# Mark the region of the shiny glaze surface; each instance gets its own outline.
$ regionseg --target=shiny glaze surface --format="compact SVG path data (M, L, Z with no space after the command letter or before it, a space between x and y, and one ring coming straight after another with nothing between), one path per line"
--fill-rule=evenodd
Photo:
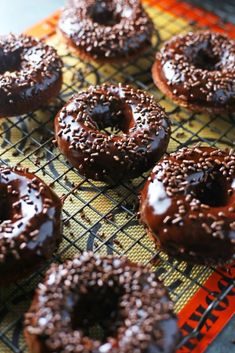
M212 263L219 264L228 261L234 261L235 255L235 155L207 147L196 147L191 149L183 149L163 159L157 164L145 185L141 194L140 213L141 220L145 224L150 235L156 243L173 256L190 261L208 264Z
M96 1L92 0L69 0L62 13L59 25L59 29L68 41L69 44L86 56L96 59L109 61L125 59L126 60L135 55L139 55L139 53L151 45L151 40L153 29L153 24L143 8L139 0L100 0Z
M197 111L219 112L234 111L235 107L235 41L221 34L208 31L199 31L199 32L176 36L166 43L159 53L157 53L155 63L152 70L155 83L163 92L178 103Z
M51 257L56 247L61 239L61 231L60 233L61 222L60 218L62 205L60 200L51 189L36 176L24 170L1 167L0 170L0 285L4 284L22 277L32 272L47 259Z
M100 257L96 255L84 253L79 257L60 265L53 265L47 273L44 282L38 287L32 304L25 318L25 336L30 352L37 353L52 353L67 352L67 346L74 353L84 352L91 353L127 353L131 352L146 353L173 353L179 339L179 330L177 326L177 319L173 312L173 304L169 299L166 289L148 267L131 263L126 259L114 257ZM99 324L105 331L105 336L102 340L90 337L86 330L86 325L88 330L97 322L97 316L99 312L99 306L103 307L99 320ZM74 317L79 318L79 325L74 323ZM111 306L115 300L115 307Z
M164 110L156 102L152 97L147 95L141 91L137 91L127 86L113 86L104 85L100 86L91 87L88 91L79 93L73 97L61 111L57 115L55 121L55 133L58 147L70 162L74 166L83 174L90 178L97 180L113 180L128 179L140 176L145 171L152 167L156 161L158 161L166 150L169 141L170 133L170 122ZM121 135L109 134L102 131L108 127L118 128L121 132Z
M1 103L0 108L0 116L12 116L29 112L34 110L46 104L49 100L57 95L60 90L62 82L62 62L54 49L41 41L32 37L24 35L17 36L12 34L5 37L0 37L0 99Z

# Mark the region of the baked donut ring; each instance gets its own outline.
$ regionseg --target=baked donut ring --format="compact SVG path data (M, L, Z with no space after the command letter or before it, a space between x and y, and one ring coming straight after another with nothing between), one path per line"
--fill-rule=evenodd
M53 264L47 273L44 282L39 285L30 308L26 316L24 333L30 352L35 353L65 353L69 352L78 353L128 353L133 352L144 353L148 352L155 353L173 353L179 339L179 330L177 326L177 320L173 312L173 305L169 298L166 290L149 268L132 263L123 258L101 257L87 253L85 253L79 257L60 265Z
M184 148L163 158L154 168L152 173L145 185L140 198L140 216L153 240L171 255L180 259L205 264L223 264L227 262L233 262L235 258L235 155L210 147L197 147L193 148Z
M149 17L143 8L139 0L70 0L63 11L59 23L59 28L69 45L76 49L77 53L88 59L95 59L101 61L105 61L114 62L123 60L128 61L134 56L138 55L151 45L151 39L153 32L153 24Z
M15 35L11 34L4 37L0 37L0 117L9 117L24 114L35 110L44 105L58 94L61 88L62 82L62 62L57 54L55 49L41 41L30 36L24 35Z
M160 52L156 56L156 60L153 66L152 71L153 79L157 87L165 94L178 104L197 112L220 113L234 112L235 108L235 41L222 34L209 31L201 31L193 33L191 32L185 35L179 35L174 37L164 45Z
M5 285L32 273L35 269L43 264L45 260L51 257L61 239L61 211L62 205L60 200L50 188L40 179L26 170L6 167L0 167L0 285Z
M112 180L116 181L138 177L154 165L161 157L165 152L169 141L170 133L170 122L163 108L159 106L153 98L142 91L134 89L128 86L121 86L104 85L100 86L92 86L85 92L81 92L73 96L71 100L67 103L57 115L55 119L55 134L58 146L61 151L75 168L82 174L89 178L96 180ZM121 135L109 134L103 130L108 127L121 130Z

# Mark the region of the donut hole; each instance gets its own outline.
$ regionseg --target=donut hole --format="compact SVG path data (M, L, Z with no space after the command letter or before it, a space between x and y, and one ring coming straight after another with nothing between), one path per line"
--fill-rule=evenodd
M0 55L0 74L4 74L6 72L13 72L20 71L21 67L21 55L19 51L17 51L13 54L9 55L4 54L1 50Z
M210 71L218 70L219 68L220 60L219 56L214 53L211 44L206 42L202 42L204 43L200 43L196 46L191 46L186 49L186 53L188 60L192 62L196 68L197 68Z
M129 129L134 125L133 114L130 106L120 100L114 100L110 102L108 101L99 103L94 107L90 113L90 115L96 128L101 131L104 131L105 133L116 134L128 133Z
M7 202L2 202L1 200L0 207L0 223L1 223L5 221L10 220L10 217L11 213L8 207L8 206Z
M208 51L207 51L200 49L194 59L195 66L202 69L212 71L216 69L216 65L218 64L219 60L219 58Z
M190 176L190 190L198 200L202 203L207 205L211 207L222 207L226 205L228 201L228 195L226 186L226 182L222 176L218 174L216 175L211 173L207 174L200 172L201 173L196 173Z
M96 286L89 288L87 293L80 295L73 312L72 319L72 330L81 330L85 336L104 342L106 341L108 337L114 337L118 328L122 323L122 319L119 308L120 297L123 295L123 289L115 283L112 287L105 285L98 287Z
M92 20L92 21L105 26L113 26L118 23L120 22L121 18L120 14L116 10L116 6L113 1L109 1L105 0L107 1L96 1L95 3L88 7L88 15Z
M10 204L9 198L9 194L8 196L6 185L1 185L0 188L0 223L11 219L12 209L11 202Z

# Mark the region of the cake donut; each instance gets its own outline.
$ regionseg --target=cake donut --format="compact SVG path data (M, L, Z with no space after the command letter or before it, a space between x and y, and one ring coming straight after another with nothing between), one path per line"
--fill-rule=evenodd
M61 240L61 234L60 230L61 224L61 211L62 205L60 200L52 190L41 180L33 174L24 169L4 167L0 167L0 286L4 285L19 279L32 273L38 267L44 263L52 254Z
M235 154L209 147L196 147L192 148L183 148L169 156L164 157L154 168L141 193L140 200L140 217L152 239L163 249L171 255L180 259L203 264L221 264L233 262L235 258Z
M115 181L134 178L139 176L153 166L156 161L158 161L165 152L169 141L170 133L170 122L163 108L159 106L153 98L142 91L134 89L128 86L122 86L103 85L99 86L91 86L87 91L76 94L72 98L62 109L57 115L55 119L55 134L57 143L59 148L73 166L78 169L80 173L95 180ZM121 134L107 133L104 129L109 127L120 130Z
M69 352L78 353L82 352L91 353L126 353L133 352L144 353L148 352L155 353L174 353L179 339L179 330L177 326L177 320L173 312L173 303L170 301L166 290L149 268L129 262L127 259L112 257L100 257L89 253L85 253L79 257L59 265L53 264L47 273L44 282L39 285L30 308L25 317L25 328L24 332L27 344L31 353L65 353ZM93 336L95 331L100 333L98 337Z
M59 93L62 83L62 62L57 54L55 49L41 41L30 36L24 35L15 35L11 34L0 38L0 117L9 117L27 113L37 109L45 104Z
M127 61L134 56L138 55L151 45L151 39L153 31L153 24L149 17L143 8L139 0L120 0L116 1L112 0L69 0L62 13L59 23L59 28L69 45L76 49L77 53L88 59L93 59L103 61Z
M153 79L156 85L161 91L178 104L196 112L223 113L233 112L235 108L235 41L222 34L209 31L198 31L198 32L175 36L164 45L160 52L157 53L155 62L152 69Z

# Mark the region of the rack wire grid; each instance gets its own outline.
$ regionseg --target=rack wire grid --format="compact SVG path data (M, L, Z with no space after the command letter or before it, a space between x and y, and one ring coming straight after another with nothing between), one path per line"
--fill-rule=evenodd
M56 113L76 91L87 88L90 84L115 83L122 82L146 91L154 95L161 105L165 107L172 121L172 133L168 153L176 150L183 146L189 146L198 142L207 145L225 148L234 146L235 126L235 118L232 114L224 116L199 114L190 112L177 106L156 89L151 79L151 68L155 53L164 41L178 33L183 33L197 28L197 22L189 22L186 17L179 18L170 14L171 8L152 7L146 4L146 9L154 20L156 28L151 49L138 58L125 64L98 64L94 62L84 62L67 47L56 32L52 36L43 38L49 43L55 46L64 61L64 82L60 95L45 108L27 115L1 120L0 151L0 163L7 165L19 165L27 167L52 187L60 197L66 196L63 211L63 240L58 250L50 262L45 263L43 267L28 278L0 291L0 352L28 352L23 336L23 317L31 301L36 285L42 278L51 261L60 262L85 250L89 250L103 254L125 255L133 261L151 264L153 269L168 288L171 297L175 304L175 311L179 312L200 287L210 296L211 303L201 314L201 318L196 329L182 338L181 347L192 337L200 334L211 312L234 291L234 281L220 269L193 265L168 257L164 252L156 249L137 219L136 212L138 205L138 194L144 183L148 173L134 180L116 185L112 185L87 179L80 175L64 158L53 144L54 135L53 122ZM214 271L222 276L223 288L214 294L206 284L206 280Z
M207 10L213 12L219 16L221 20L235 24L235 4L234 0L227 0L223 1L219 0L207 0L202 2L201 0L190 0L188 1Z

